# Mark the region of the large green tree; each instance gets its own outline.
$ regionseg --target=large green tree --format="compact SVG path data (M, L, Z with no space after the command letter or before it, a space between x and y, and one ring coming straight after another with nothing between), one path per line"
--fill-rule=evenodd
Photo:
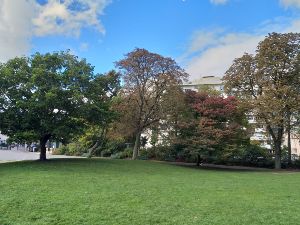
M66 142L76 135L82 132L89 124L104 123L110 118L110 99L117 83L117 73L111 72L107 75L94 75L93 68L85 59L81 59L67 52L58 52L43 54L37 53L29 57L14 58L5 63L0 65L0 128L1 132L7 135L13 140L19 142L40 142L40 160L46 160L46 144L49 139L63 142Z
M135 141L133 152L133 159L137 158L140 146L140 140L142 132L163 120L166 113L166 107L169 107L165 100L173 91L177 89L184 79L188 76L182 68L180 68L174 60L146 50L138 48L124 56L126 57L115 64L121 70L123 81L122 98L124 99L123 104L123 111L126 112L124 116L125 120L123 120L127 125L128 130L132 131Z
M264 40L259 43L255 55L245 54L242 57L235 59L233 64L228 70L224 78L225 84L225 88L227 92L238 97L251 114L255 116L258 123L263 123L272 139L275 151L275 168L281 168L281 146L285 131L290 133L291 127L293 120L299 111L300 94L299 89L300 80L299 65L300 41L300 34L296 33L281 34L273 33L267 36Z

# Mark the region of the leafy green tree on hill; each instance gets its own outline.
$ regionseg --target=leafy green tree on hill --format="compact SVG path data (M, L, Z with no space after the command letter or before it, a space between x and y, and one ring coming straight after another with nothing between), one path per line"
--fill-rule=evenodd
M43 54L37 53L29 57L14 58L5 63L0 65L0 129L2 133L7 135L13 140L18 142L39 141L40 145L40 160L46 160L46 144L49 139L58 141L65 143L77 134L82 133L89 124L99 124L108 122L111 118L110 103L112 97L118 85L118 75L113 71L105 75L94 75L93 68L85 59L81 59L67 52L59 52Z

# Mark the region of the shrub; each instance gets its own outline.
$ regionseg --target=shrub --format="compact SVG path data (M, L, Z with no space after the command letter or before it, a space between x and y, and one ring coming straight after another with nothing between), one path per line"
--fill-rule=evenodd
M69 150L67 145L62 145L61 147L53 149L52 154L55 155L62 155L67 154L65 153L69 151Z
M67 155L76 156L80 156L86 152L86 150L83 146L76 142L77 143L71 143L67 145L64 145L59 148L53 150L52 153L54 155Z
M76 142L68 144L68 151L65 152L66 155L79 156L80 156L87 151L86 150L79 142Z
M296 159L293 163L294 167L296 168L300 168L300 159Z
M117 153L122 152L126 149L126 145L124 140L114 140L106 143L105 146L96 153L97 155L101 155L103 157L110 157L111 155L115 155Z
M231 146L227 146L224 150L220 152L219 156L217 156L215 162L213 163L220 164L235 165L250 166L265 167L269 168L273 167L274 161L273 163L272 155L269 154L268 150L257 145L253 144L247 144L249 145L241 146L237 146L235 145Z
M251 163L256 162L261 159L265 159L268 158L268 154L267 149L261 147L257 145L247 145L244 151L243 158L244 161L247 162Z
M184 156L183 149L177 148L178 147L174 145L168 146L159 145L157 146L141 150L139 158L144 159L154 159L164 161L184 161Z
M145 160L152 159L150 158L149 157L149 151L148 153L147 149L141 149L139 153L139 155L138 159Z
M131 158L133 153L133 149L131 148L127 148L125 149L123 150L125 151L120 152L120 158L123 159L127 158Z
M134 151L130 148L126 148L126 149L123 150L125 151L117 152L115 153L110 155L111 158L116 159L122 159L131 158L132 156L132 152Z
M52 151L52 155L67 155L69 151L69 146L67 145L62 145L61 147L57 148L56 148Z
M64 155L62 154L61 153L60 148L56 148L52 150L52 155Z

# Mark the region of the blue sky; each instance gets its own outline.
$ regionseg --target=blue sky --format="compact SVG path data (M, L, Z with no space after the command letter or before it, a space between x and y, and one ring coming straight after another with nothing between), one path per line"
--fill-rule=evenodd
M173 58L191 75L191 79L206 75L222 76L231 63L233 59L240 56L245 52L253 53L259 41L261 41L268 32L300 32L300 0L59 0L0 0L0 60L4 61L15 56L32 54L37 51L42 52L49 52L69 49L75 54L86 59L95 67L95 71L102 73L114 68L114 63L136 47L143 48Z

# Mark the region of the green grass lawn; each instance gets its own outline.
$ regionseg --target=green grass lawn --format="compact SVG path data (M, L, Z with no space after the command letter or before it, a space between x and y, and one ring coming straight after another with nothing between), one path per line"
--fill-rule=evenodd
M101 159L62 159L45 162L20 162L4 164L0 164L0 225L10 224L14 225L55 224L89 225L98 224L108 225L113 224L143 225L150 224L198 224L224 224L228 225L239 224L300 224L300 173L250 172L238 172L194 169L147 161L107 160Z

